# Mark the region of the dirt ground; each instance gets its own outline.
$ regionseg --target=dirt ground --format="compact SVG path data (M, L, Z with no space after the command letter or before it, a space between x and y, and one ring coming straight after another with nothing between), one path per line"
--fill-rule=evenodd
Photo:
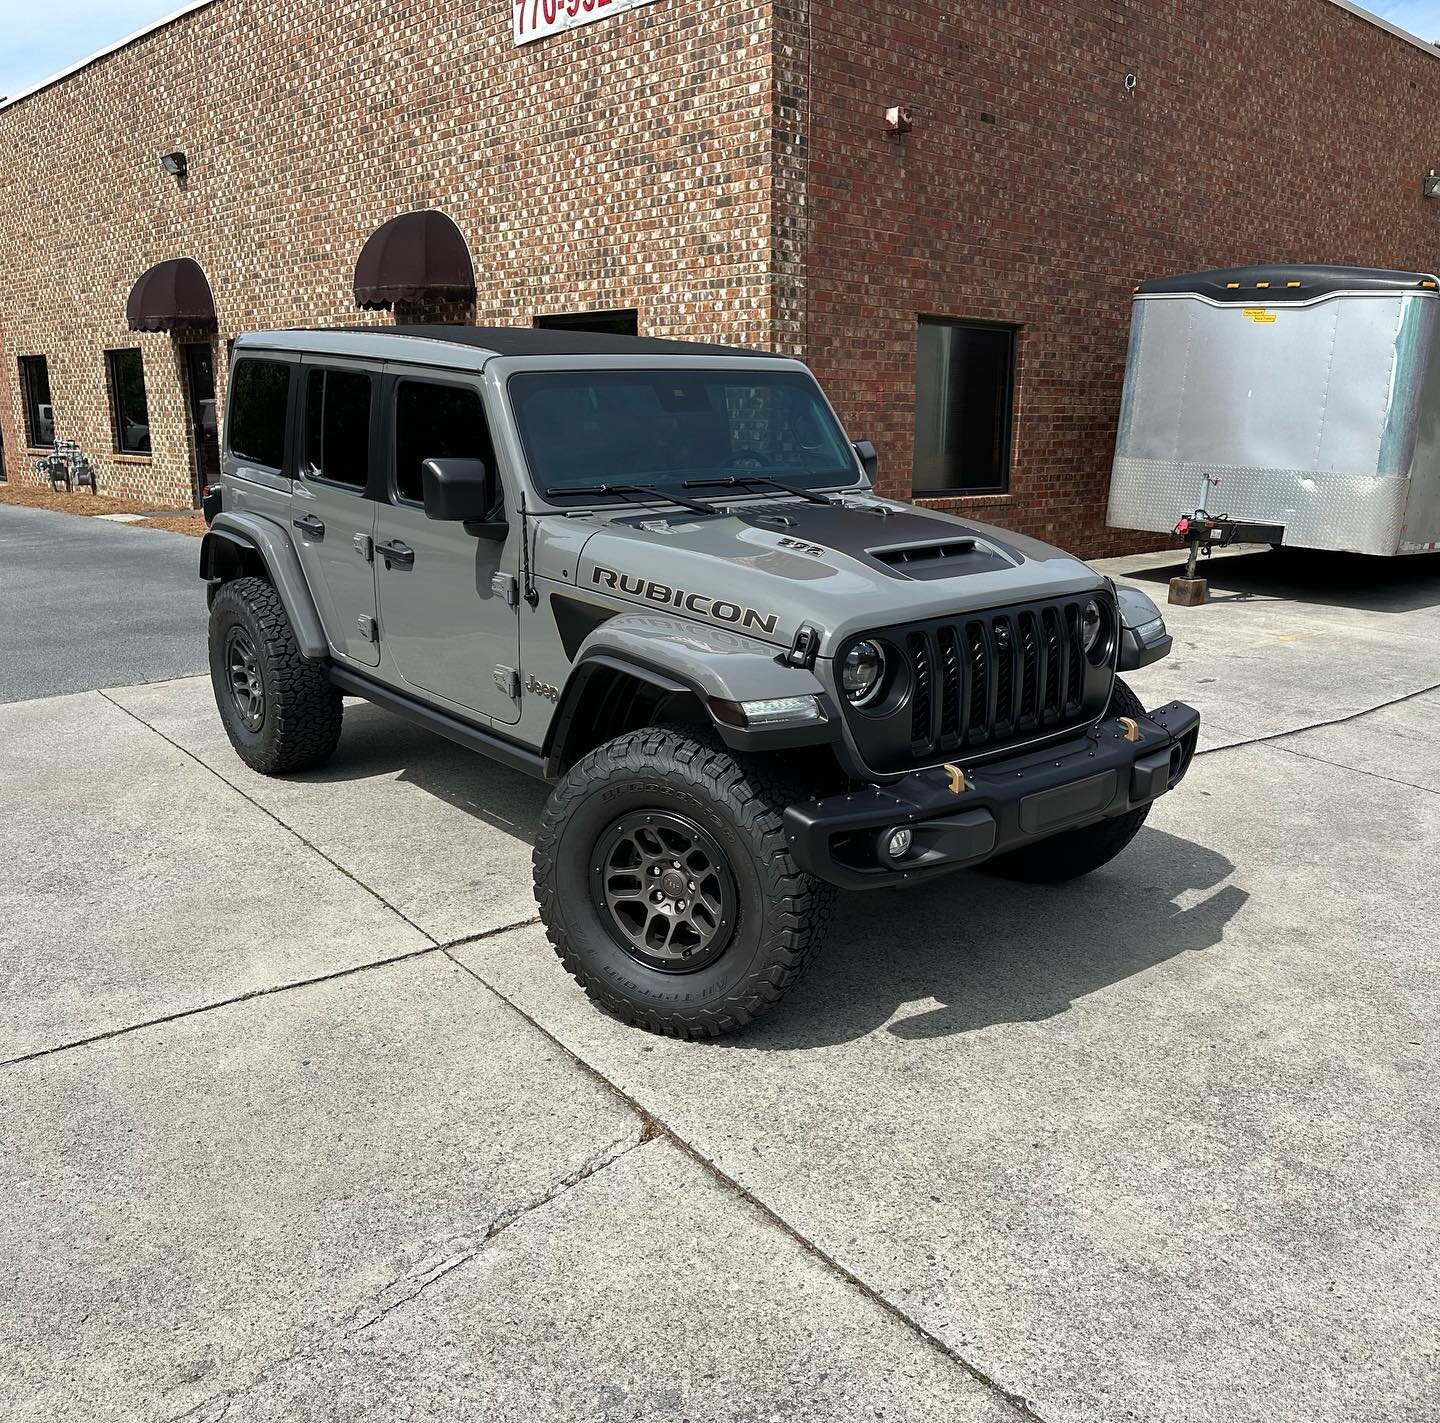
M12 483L0 483L0 503L33 507L82 516L93 516L113 514L135 514L145 516L135 527L158 528L198 536L203 535L206 528L202 514L198 511L183 513L157 511L154 504L139 499L91 494L83 489L72 493L54 492L47 487L31 485L19 486Z

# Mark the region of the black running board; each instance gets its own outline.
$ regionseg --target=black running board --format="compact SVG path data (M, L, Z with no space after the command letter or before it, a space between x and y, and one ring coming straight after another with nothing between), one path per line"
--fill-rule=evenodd
M391 688L332 663L326 669L328 680L342 692L363 698L383 709L469 749L489 757L511 768L540 779L545 779L545 758L539 753L512 742L486 729L419 702Z

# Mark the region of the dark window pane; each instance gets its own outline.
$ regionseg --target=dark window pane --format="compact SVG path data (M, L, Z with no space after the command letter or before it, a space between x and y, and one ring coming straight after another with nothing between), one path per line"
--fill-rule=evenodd
M812 377L803 374L717 369L711 370L572 371L513 375L507 386L531 470L543 491L596 482L632 482L676 487L688 480L767 477L809 484L855 484L858 474L854 456Z
M54 415L48 373L48 364L45 356L28 356L19 358L20 375L27 437L33 447L53 446L55 440Z
M633 309L563 314L556 314L537 316L534 321L535 327L545 329L559 329L634 336L638 335L638 312Z
M921 319L918 326L913 487L915 493L959 491L974 492L1003 490L1008 484L1014 353L1014 329Z
M273 469L283 468L290 367L287 363L243 358L235 368L228 432L229 449L238 458Z
M396 398L395 467L396 491L400 499L418 503L423 500L422 463L430 458L479 458L494 468L494 457L481 398L472 388L404 380L398 385Z
M371 377L361 372L312 370L307 374L303 444L305 477L330 481L362 490L367 486L369 473L369 438Z
M141 350L136 349L107 352L116 448L120 453L147 454L151 452L150 427Z

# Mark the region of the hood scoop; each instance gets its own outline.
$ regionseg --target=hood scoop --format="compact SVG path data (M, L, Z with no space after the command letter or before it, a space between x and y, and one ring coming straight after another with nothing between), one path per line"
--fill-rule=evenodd
M1010 562L972 536L962 536L954 538L867 548L866 552L870 558L900 576L918 580L942 579L1012 566Z

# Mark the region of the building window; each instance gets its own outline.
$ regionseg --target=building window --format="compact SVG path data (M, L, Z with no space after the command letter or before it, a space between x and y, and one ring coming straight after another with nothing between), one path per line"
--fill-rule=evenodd
M545 329L556 329L603 333L632 336L638 335L638 312L632 309L546 315L534 317L534 327Z
M323 480L364 491L369 479L371 376L356 371L312 370L307 374L303 473L305 478Z
M23 356L18 359L27 438L31 447L50 447L55 443L55 429L47 360L44 356Z
M470 387L402 379L395 388L395 494L401 502L423 503L423 462L429 459L454 458L482 459L494 470L494 455L480 394Z
M136 348L106 352L116 452L124 454L147 455L151 453L150 427L141 350Z
M285 439L291 367L288 363L256 359L242 359L235 367L227 432L229 450L239 459L275 470L285 466Z
M1004 492L1008 487L1015 357L1015 328L922 318L918 322L915 431L912 482L915 495Z

